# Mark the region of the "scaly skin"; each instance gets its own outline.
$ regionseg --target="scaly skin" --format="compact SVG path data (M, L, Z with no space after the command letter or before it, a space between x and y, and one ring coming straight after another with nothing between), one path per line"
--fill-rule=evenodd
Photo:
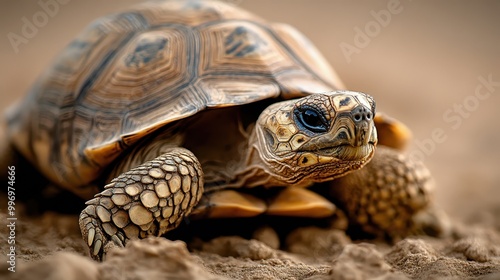
M188 215L200 199L203 192L203 174L199 163L195 156L187 150L182 148L173 148L168 152L131 170L120 175L105 186L105 190L86 203L88 205L81 213L79 223L83 237L90 248L90 255L97 260L102 260L109 248L113 246L123 247L128 239L143 238L149 235L159 236L167 231L177 227L184 217Z
M346 212L351 224L360 226L364 232L378 235L382 234L393 239L404 236L411 232L416 226L413 219L415 215L429 205L433 187L433 183L429 172L424 165L418 162L414 162L394 149L383 146L378 146L373 159L363 168L331 182L331 195Z

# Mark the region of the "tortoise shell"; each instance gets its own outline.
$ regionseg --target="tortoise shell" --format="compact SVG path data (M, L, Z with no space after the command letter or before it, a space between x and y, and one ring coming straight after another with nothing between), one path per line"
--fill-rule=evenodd
M254 15L228 4L213 1L156 1L137 6L127 11L98 19L73 41L67 47L32 88L27 98L8 112L8 134L13 145L46 176L57 184L71 189L88 184L94 180L124 151L145 137L168 124L193 115L201 110L246 104L269 98L286 99L343 88L341 83L320 53L302 34L288 25L269 23Z

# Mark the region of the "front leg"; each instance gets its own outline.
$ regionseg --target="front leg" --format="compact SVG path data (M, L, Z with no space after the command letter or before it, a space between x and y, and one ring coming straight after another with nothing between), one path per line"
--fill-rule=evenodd
M188 150L181 148L175 148L156 158L126 172L113 179L110 184L106 185L104 190L86 203L88 206L81 212L79 222L83 238L90 248L90 255L97 260L101 260L110 246L124 246L128 239L143 238L149 235L159 236L172 229L176 228L183 219L199 201L203 192L203 174L197 158Z
M405 236L415 229L415 216L429 205L433 187L432 179L429 172L423 164L411 161L396 150L382 146L378 146L373 159L363 168L333 181L330 190L334 200L344 208L351 224L361 228L364 232L377 235L383 235L393 238Z

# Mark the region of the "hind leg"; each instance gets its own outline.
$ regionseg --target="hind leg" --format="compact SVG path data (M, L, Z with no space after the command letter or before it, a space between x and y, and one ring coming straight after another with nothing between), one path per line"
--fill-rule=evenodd
M79 223L84 241L88 244L92 258L101 261L109 247L118 246L124 246L128 239L143 238L149 235L159 236L172 229L176 228L199 201L203 192L203 174L199 162L191 152L182 148L173 148L162 155L121 174L106 185L104 190L86 203L88 205L81 213Z

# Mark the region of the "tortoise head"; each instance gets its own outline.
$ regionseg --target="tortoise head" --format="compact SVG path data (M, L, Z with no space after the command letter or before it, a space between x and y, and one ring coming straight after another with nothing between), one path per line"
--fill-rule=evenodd
M287 184L305 184L330 180L344 175L365 165L373 156L377 139L377 134L373 120L375 112L375 103L372 97L363 93L347 91L336 91L327 93L316 94L298 99L275 103L265 109L261 114L256 125L256 147L269 173L273 174L274 180Z

